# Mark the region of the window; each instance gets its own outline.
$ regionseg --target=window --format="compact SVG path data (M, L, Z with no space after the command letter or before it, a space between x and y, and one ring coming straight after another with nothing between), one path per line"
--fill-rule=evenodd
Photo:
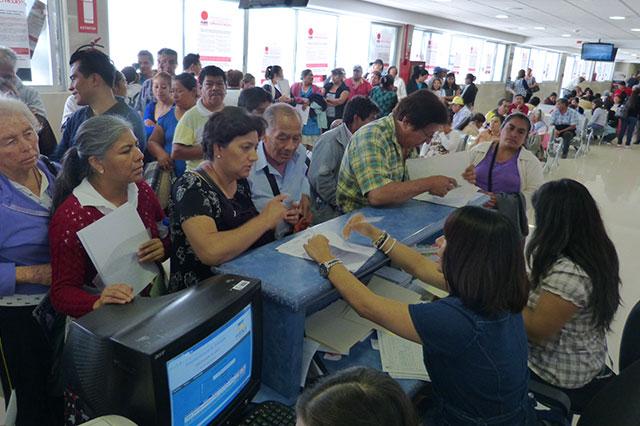
M157 65L157 51L162 48L171 48L177 52L180 65L184 55L183 48L183 2L172 0L109 0L108 9L110 56L118 69L137 63L137 52L142 49L149 50L152 54ZM174 18L167 21L168 15Z
M295 52L295 11L291 9L253 9L249 11L249 21L247 63L247 71L255 76L257 85L262 85L266 67L270 65L280 65L283 69L284 77L291 82L297 81L294 68L294 59L297 55L290 52Z
M607 81L612 80L613 76L614 66L614 62L595 62L595 73L596 81Z
M355 65L361 65L366 72L369 59L368 50L369 46L370 30L371 22L363 18L344 15L338 17L338 36L337 45L336 64L341 67L344 67L349 77L352 70Z
M560 54L545 50L515 46L511 74L511 80L516 80L519 69L526 70L531 67L534 76L538 82L547 81L555 81L557 77L558 64L560 59Z
M511 76L510 75L511 80L516 80L518 72L521 70L526 70L529 66L530 53L531 49L516 46L514 49L513 59L512 63Z
M215 65L226 71L230 69L243 70L244 30L244 11L239 9L236 2L214 0L191 0L184 3L184 40L186 53L199 53L202 66Z

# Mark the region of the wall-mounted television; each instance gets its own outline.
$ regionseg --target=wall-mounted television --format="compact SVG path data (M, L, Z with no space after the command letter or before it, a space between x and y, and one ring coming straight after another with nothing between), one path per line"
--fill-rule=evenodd
M617 51L613 44L609 43L583 43L582 46L581 59L584 60L594 61L609 62L614 62Z
M239 5L240 9L264 8L277 7L306 7L309 0L240 0Z

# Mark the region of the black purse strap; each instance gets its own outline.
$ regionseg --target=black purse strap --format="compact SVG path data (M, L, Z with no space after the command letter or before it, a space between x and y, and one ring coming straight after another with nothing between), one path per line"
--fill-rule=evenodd
M262 170L266 176L267 179L273 193L274 197L280 195L280 191L278 186L274 175L270 172L269 167L267 164Z
M492 149L493 147L493 153L490 164L488 175L488 187L487 191L490 192L494 192L492 191L493 179L493 170L497 156L498 146L496 143L493 143L491 147Z

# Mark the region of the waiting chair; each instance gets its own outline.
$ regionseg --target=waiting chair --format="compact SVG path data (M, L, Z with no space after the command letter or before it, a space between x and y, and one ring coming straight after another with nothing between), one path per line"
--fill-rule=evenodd
M640 361L636 361L625 369L619 375L615 377L601 390L595 396L591 401L589 405L582 413L578 422L578 426L606 426L610 425L621 426L635 426L640 425Z
M549 129L550 140L546 152L546 161L543 170L544 173L548 173L553 169L559 166L559 161L562 151L562 138L555 137L555 127L551 126Z

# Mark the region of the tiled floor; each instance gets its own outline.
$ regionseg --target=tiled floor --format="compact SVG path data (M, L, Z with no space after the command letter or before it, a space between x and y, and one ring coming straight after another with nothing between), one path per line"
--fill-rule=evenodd
M621 264L622 294L623 305L618 311L609 336L609 351L617 370L618 353L624 322L629 312L640 297L640 260L635 257L640 255L640 146L636 145L628 149L607 145L593 147L587 156L576 159L561 160L559 168L546 175L547 181L565 177L580 181L587 187L598 204L609 234L616 247Z

